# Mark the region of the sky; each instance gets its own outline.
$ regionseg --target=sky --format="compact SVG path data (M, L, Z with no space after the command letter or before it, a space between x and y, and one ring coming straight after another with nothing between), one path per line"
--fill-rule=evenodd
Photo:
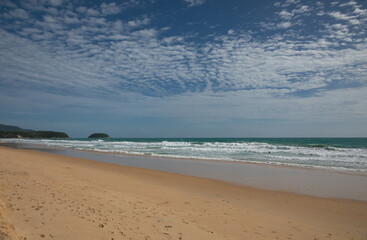
M367 137L367 1L316 1L290 0L280 1L258 0L145 0L107 1L32 0L16 1L0 0L0 123L15 125L29 129L63 131L74 137L85 137L94 132L105 132L114 137Z

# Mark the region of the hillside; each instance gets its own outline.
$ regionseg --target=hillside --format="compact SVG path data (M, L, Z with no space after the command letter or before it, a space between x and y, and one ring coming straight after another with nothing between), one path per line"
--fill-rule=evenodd
M10 125L0 124L0 131L13 132L33 132L34 130L27 129L23 129L19 127Z
M36 139L49 138L69 138L69 136L65 133L61 132L47 131L43 131L23 132L14 132L0 131L0 138L32 138Z
M27 129L23 129L19 127L15 126L9 125L0 124L0 138L33 138L37 139L46 138L69 138L69 136L65 133L61 132L49 131L36 131Z

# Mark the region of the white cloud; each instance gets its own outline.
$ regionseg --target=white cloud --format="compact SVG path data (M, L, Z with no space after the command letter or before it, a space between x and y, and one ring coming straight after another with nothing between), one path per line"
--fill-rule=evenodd
M282 22L278 24L277 23L277 28L281 28L285 29L291 27L292 25L292 23L290 22Z
M334 1L330 3L332 5L330 6L335 6L339 4L339 2L335 1Z
M89 8L86 12L87 15L90 16L99 16L100 15L99 11L95 9Z
M145 25L148 25L150 22L151 21L150 18L146 17L145 17L141 19L137 19L133 20L127 22L128 26L133 27L131 28L136 28L141 27Z
M300 0L287 0L286 3L291 4L296 4L300 3Z
M340 13L342 12L334 11L335 12L331 12L328 14L336 19L341 20L349 20L354 18L353 16L349 16L346 14Z
M205 0L183 0L188 3L190 7L193 6L201 5L205 3L207 1Z
M124 9L137 7L142 6L147 2L153 2L156 0L131 0L127 1L124 1L122 4L122 6Z
M48 2L53 6L58 6L62 5L63 1L64 0L49 0Z
M107 15L113 15L117 14L121 12L122 8L115 3L111 3L107 4L102 2L101 7L102 14Z
M354 6L358 4L354 1L349 1L351 2L347 2L339 5L342 7L349 6Z
M174 44L178 42L182 42L184 38L182 37L173 36L171 37L166 37L162 39L163 42L169 44Z
M356 15L345 14L337 11L331 12L328 14L338 20L343 21L347 21L352 25L357 25L361 24L361 21L357 18L360 17L358 13L354 9L354 13L357 13L357 17ZM362 20L367 22L367 20L366 18ZM363 18L363 14L361 17Z
M352 19L348 21L350 22L349 23L353 25L358 25L362 23L357 19Z
M299 14L304 13L310 11L310 7L306 5L304 5L300 6L300 7L293 10L294 15L295 14Z
M132 36L138 38L144 38L142 39L149 38L153 38L157 35L157 31L154 29L145 29L137 31L131 33Z
M171 30L171 27L168 26L166 27L161 28L161 31L167 31Z
M46 8L45 11L46 12L51 15L57 16L59 13L57 9L52 7L48 7L50 8Z
M6 18L14 18L27 19L29 18L29 14L23 9L18 8L13 10L12 10L8 13L6 13L4 14Z
M16 8L17 6L17 5L8 0L2 0L4 1L0 1L0 6L3 6L12 8Z
M80 7L74 12L70 10L64 14L46 15L31 28L21 28L20 34L36 41L22 41L14 34L3 32L3 39L13 39L9 41L4 41L2 49L9 49L9 52L3 50L2 54L7 61L0 70L15 82L31 83L32 86L54 87L54 89L82 89L87 92L91 89L98 92L111 92L116 95L126 91L135 91L158 96L165 96L178 93L195 92L239 91L243 89L274 89L273 94L290 95L303 91L316 91L329 85L332 80L338 81L348 74L349 78L362 79L366 76L364 71L351 71L358 66L363 66L366 58L366 45L362 37L350 29L351 22L345 23L326 24L318 39L303 42L287 38L287 34L296 35L296 30L292 27L298 24L294 19L296 15L307 14L313 10L305 5L298 4L292 8L278 12L278 16L284 21L272 23L271 27L286 29L285 35L279 33L266 41L258 41L250 34L243 34L230 28L226 36L216 35L216 41L196 45L186 36L177 35L165 36L170 27L158 29L147 27L151 20L145 15L130 21L110 20L107 16L101 17L107 11L96 8L86 8ZM329 13L334 18L345 18L349 21L361 21L361 19L336 11ZM11 60L11 56L14 52L25 56L23 60L19 58ZM44 66L50 61L55 64L49 64L46 76L39 75L45 70ZM353 48L345 47L338 50L334 49L348 43L353 44ZM37 63L30 61L36 55L43 60ZM22 63L22 68L15 70L17 61ZM14 48L16 42L25 48ZM109 6L101 5L101 9L115 6ZM80 13L85 16L79 19ZM316 9L315 15L321 9ZM289 21L284 20L291 17Z
M37 28L23 28L22 31L23 34L22 35L26 36L31 34L38 33L42 33L43 31Z
M287 19L285 20L292 18L293 16L293 14L292 13L287 11L288 10L282 10L279 14L282 19Z
M88 8L84 6L81 6L76 9L79 13L83 13L83 14L87 12L88 10Z
M300 2L300 0L288 0L284 2L281 6L283 7L287 7L301 3Z
M65 24L80 24L80 20L76 17L73 17L65 16L64 21Z
M297 1L288 1L282 5L280 6L284 9L277 13L280 18L282 22L278 23L273 22L267 23L263 23L263 27L270 29L283 29L288 28L292 26L300 25L302 21L301 22L301 18L310 15L311 13L312 8L306 5L302 5Z
M361 9L357 7L356 7L353 12L358 15L365 16L367 15L367 9Z

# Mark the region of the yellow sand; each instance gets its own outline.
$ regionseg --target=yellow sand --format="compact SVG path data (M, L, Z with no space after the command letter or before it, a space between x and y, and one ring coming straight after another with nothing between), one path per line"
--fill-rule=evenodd
M6 240L4 239L11 240L17 240L18 238L16 235L14 226L12 225L11 221L8 216L4 203L0 200L0 240Z
M16 232L20 239L144 239L344 239L367 239L367 202L347 200L325 199L280 192L255 189L212 180L123 166L55 155L28 150L22 150L0 147L0 198L3 202Z

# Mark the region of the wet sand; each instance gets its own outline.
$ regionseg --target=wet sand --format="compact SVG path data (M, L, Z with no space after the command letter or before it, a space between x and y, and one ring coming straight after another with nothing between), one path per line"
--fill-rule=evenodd
M0 147L0 198L4 204L6 212L20 239L188 239L365 239L367 235L367 202L362 201L321 198L275 191L257 189L219 181L152 170L124 166L27 150Z

